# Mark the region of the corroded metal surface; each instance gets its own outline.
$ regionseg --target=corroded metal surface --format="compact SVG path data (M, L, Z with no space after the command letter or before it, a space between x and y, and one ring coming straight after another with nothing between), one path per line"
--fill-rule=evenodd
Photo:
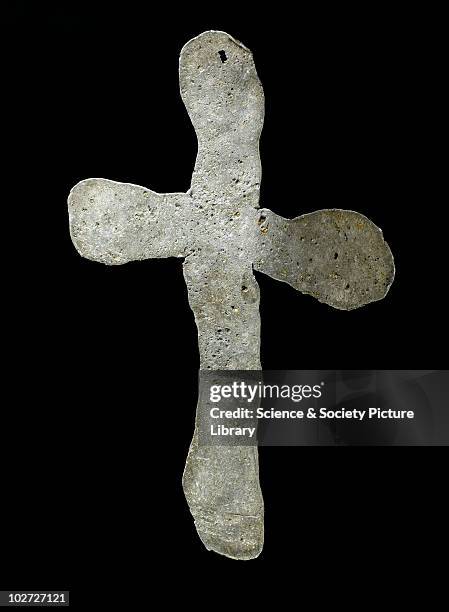
M259 142L264 113L264 97L251 52L225 32L204 32L186 44L180 55L180 91L198 138L198 152L190 188L187 193L158 194L142 187L101 179L88 179L76 185L69 195L70 232L74 243L81 256L110 265L151 258L182 257L189 300L198 329L201 369L222 370L260 370L260 336L259 291L252 268L285 282L335 308L349 310L383 298L391 285L394 275L393 258L380 230L364 216L352 211L324 210L307 214L292 220L285 219L266 209L259 209L259 192L261 177ZM183 486L200 537L207 548L236 559L250 559L259 555L263 545L263 500L259 484L257 448L253 447L201 447L195 430L184 473Z

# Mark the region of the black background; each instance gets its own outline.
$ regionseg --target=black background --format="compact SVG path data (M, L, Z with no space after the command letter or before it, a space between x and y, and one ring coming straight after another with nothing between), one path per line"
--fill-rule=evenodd
M3 26L5 156L18 173L7 177L12 194L3 201L4 293L4 395L0 457L3 485L0 494L2 526L0 587L5 588L72 588L72 601L83 602L89 586L115 587L123 598L150 588L153 595L162 590L158 579L169 576L181 588L187 570L220 584L229 575L253 581L287 563L307 584L324 569L338 574L343 554L349 554L348 572L360 571L376 552L381 555L383 573L407 563L417 570L417 547L424 544L426 564L433 560L433 545L440 546L444 465L438 449L352 448L261 448L261 480L266 506L266 543L260 559L243 564L206 552L197 537L181 490L181 476L193 428L198 362L196 332L178 260L147 261L110 268L79 258L69 238L66 202L69 189L82 178L101 177L144 185L158 192L187 191L196 153L196 138L179 95L177 68L180 49L191 37L207 29L224 29L252 49L266 98L266 117L261 143L263 171L261 205L289 217L322 208L339 206L364 213L382 228L396 259L396 279L385 300L350 313L337 311L261 274L262 362L266 369L401 368L444 367L446 303L440 288L447 276L444 208L448 200L438 191L443 165L440 153L438 16L323 8L290 12L280 5L244 11L242 4L217 3L207 9L156 5L58 6L12 3ZM192 584L185 591L187 603L194 595Z

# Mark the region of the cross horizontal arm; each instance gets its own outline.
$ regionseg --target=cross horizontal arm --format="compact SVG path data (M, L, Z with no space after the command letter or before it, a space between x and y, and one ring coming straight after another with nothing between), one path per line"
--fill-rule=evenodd
M160 194L136 185L95 178L82 181L75 186L70 193L68 203L71 236L77 250L83 257L110 265L124 264L130 261L154 258L185 257L189 248L190 227L195 223L195 213L190 196L183 193Z
M315 297L320 301L338 309L350 310L381 299L385 296L393 280L395 271L393 257L380 229L364 216L356 212L336 209L318 211L292 219L285 219L266 209L260 209L259 214L259 232L253 264L255 269L281 281L287 282L297 290Z

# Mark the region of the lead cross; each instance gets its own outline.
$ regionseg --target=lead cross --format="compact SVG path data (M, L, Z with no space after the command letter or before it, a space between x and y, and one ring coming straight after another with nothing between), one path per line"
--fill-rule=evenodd
M143 187L101 179L87 179L77 184L69 195L69 210L71 237L80 255L111 266L148 258L181 257L189 301L198 329L201 370L260 370L260 336L259 291L253 269L285 282L335 308L349 310L383 298L391 285L394 275L393 258L380 230L364 216L355 212L332 209L317 211L292 219L284 219L270 210L258 208L261 176L259 141L264 115L264 97L251 52L242 44L224 32L208 31L189 41L180 54L179 74L181 95L197 134L198 151L190 189L185 193L159 194ZM183 488L200 537L207 548L233 558L250 559L259 555L263 545L263 501L259 484L257 448L252 446L228 447L199 445L196 426L183 477Z

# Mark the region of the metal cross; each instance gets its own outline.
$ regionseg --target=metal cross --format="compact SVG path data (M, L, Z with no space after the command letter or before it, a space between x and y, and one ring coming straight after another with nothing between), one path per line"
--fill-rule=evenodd
M181 51L179 69L181 95L197 135L198 151L190 189L185 193L158 194L144 187L102 179L88 179L76 184L69 196L70 231L75 246L83 257L110 265L146 259L172 257L182 258L188 297L198 329L201 370L260 370L260 334L259 291L253 269L285 282L335 308L347 310L384 298L394 278L393 258L380 230L364 216L356 212L333 209L317 211L292 219L285 219L270 210L258 208L261 173L259 141L264 115L264 97L251 52L242 44L224 32L208 31L189 41ZM251 559L259 554L263 545L263 500L259 484L257 448L249 446L235 447L200 446L196 428L189 452L183 479L183 488L200 537L207 548L236 559Z

